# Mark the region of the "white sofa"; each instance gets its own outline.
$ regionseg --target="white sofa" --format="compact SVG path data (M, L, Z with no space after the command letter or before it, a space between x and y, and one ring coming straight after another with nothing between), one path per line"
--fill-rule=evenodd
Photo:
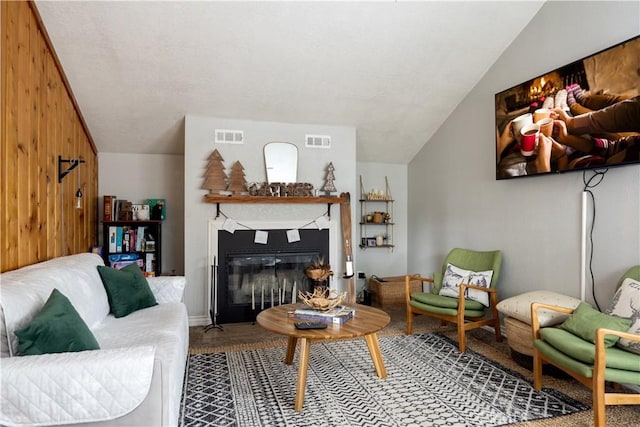
M185 277L149 277L148 281L158 305L133 312L125 317L115 318L110 312L107 295L97 269L97 265L104 265L102 258L96 254L84 253L54 259L0 274L0 425L19 426L59 425L89 423L93 425L136 426L177 425L188 346L188 320L186 308L182 301L185 284ZM17 356L18 340L13 332L26 326L41 309L55 287L66 296L90 329L100 346L99 350L24 356Z

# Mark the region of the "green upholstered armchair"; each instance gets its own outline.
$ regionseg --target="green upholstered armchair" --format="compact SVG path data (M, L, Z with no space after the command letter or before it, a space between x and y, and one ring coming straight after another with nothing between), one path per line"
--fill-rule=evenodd
M594 426L600 427L606 424L605 405L640 404L640 393L622 393L618 384L629 384L640 386L640 355L628 349L640 349L640 335L637 323L630 323L640 315L640 265L629 269L618 282L615 305L625 307L632 313L631 321L622 318L632 325L629 330L621 331L621 317L607 316L592 309L586 303L586 312L582 306L582 311L589 314L590 319L578 314L579 306L574 310L546 304L534 303L531 308L534 351L534 388L538 390L542 387L542 372L543 364L548 363L564 371L593 391ZM580 328L567 326L539 328L538 309L545 309L570 314L574 317L572 325L580 325ZM612 382L616 387L612 393L605 388L605 382ZM627 340L626 346L612 345L618 338ZM636 283L630 283L622 289L620 288L626 278L632 278Z
M411 335L413 327L413 318L417 315L424 315L440 319L443 325L449 322L457 325L459 348L460 352L464 352L466 347L466 331L488 325L493 326L499 343L502 339L498 314L496 309L497 297L495 286L500 274L502 256L501 251L478 251L466 249L456 248L449 252L443 263L441 272L435 273L433 278L417 276L406 276L406 285L405 289L407 317L407 324L406 333ZM416 280L431 283L431 292L411 292L410 283ZM488 275L479 276L475 273L491 272L491 277L487 284ZM448 288L446 292L440 292L443 287ZM450 269L449 264L455 267Z

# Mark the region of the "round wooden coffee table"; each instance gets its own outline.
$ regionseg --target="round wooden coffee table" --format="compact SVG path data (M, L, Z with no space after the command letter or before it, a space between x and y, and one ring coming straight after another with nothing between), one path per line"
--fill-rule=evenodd
M300 349L298 374L295 405L295 410L300 411L303 406L306 384L310 347L313 342L323 340L336 340L360 337L364 337L372 359L378 377L385 378L387 374L381 354L377 336L377 332L387 326L390 322L390 316L380 309L356 304L355 316L343 324L328 324L326 329L313 329L301 330L296 328L294 324L300 320L288 317L288 312L304 306L300 304L289 304L270 308L261 312L257 317L257 323L265 329L288 337L288 343L284 363L292 365L298 340L300 340Z

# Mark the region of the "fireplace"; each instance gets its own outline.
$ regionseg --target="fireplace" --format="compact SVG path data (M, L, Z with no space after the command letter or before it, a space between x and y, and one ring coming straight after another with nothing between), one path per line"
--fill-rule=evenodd
M297 291L313 291L313 282L305 276L304 269L319 257L330 261L330 229L298 229L300 240L291 243L287 237L287 229L261 229L268 233L267 244L255 243L256 230L236 230L233 234L216 226L210 232L211 241L210 248L213 252L210 283L211 289L210 313L213 324L252 322L260 311L275 305L286 304L297 301Z

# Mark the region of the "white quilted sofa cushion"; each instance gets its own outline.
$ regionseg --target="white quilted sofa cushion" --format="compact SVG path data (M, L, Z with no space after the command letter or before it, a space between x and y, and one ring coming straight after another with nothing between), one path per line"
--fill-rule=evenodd
M181 302L183 298L185 285L186 285L186 280L184 276L159 276L155 277L147 277L147 280L157 302L160 304L171 302Z
M156 358L162 360L162 383L169 386L163 388L163 400L169 406L169 420L178 420L180 400L182 390L184 370L188 348L188 317L184 304L173 302L168 302L134 312L126 316L126 323L110 315L93 332L102 349L122 348L151 345L156 346Z
M105 290L96 267L104 264L102 258L96 254L90 253L85 253L70 256L57 258L1 274L2 290L0 294L0 304L4 313L4 334L8 340L8 355L17 355L18 339L13 332L28 325L42 307L50 295L51 291L56 288L66 296L91 330L106 318L110 310ZM3 349L7 344L3 342Z
M153 373L154 347L148 346L139 346L133 348L62 353L6 358L2 360L0 404L0 424L4 426L32 426L75 423L106 420L129 413L145 399L150 387Z

